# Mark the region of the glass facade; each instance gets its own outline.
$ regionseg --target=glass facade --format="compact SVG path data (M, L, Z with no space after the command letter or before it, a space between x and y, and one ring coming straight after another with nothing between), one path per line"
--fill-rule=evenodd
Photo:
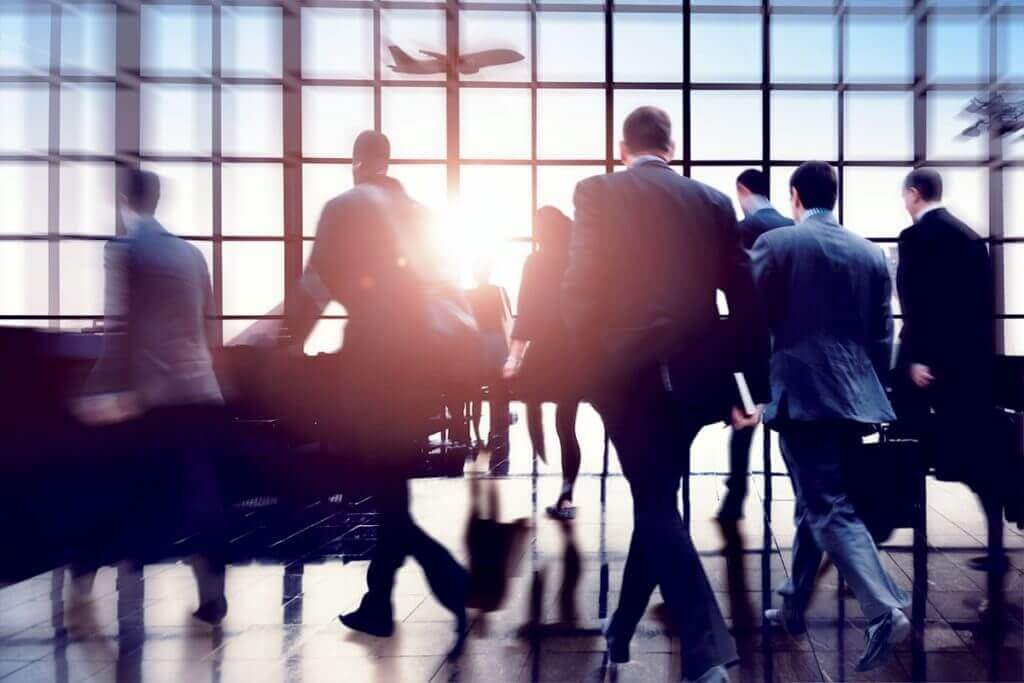
M618 166L618 131L627 112L641 104L657 104L673 117L678 151L672 166L733 196L735 174L750 165L770 172L776 205L788 212L787 179L795 164L812 157L835 163L841 181L839 217L850 228L890 248L909 221L900 203L900 179L915 164L943 170L949 205L990 241L997 269L1001 337L1006 353L1024 354L1024 208L1024 144L959 136L973 122L961 112L971 97L992 87L1024 90L1024 6L1017 2L934 0L764 0L625 0L608 5L576 0L528 3L378 1L174 0L133 2L9 0L0 10L0 323L83 328L102 316L102 245L117 232L115 164L139 162L165 180L159 217L170 230L198 244L208 258L226 340L271 309L297 280L324 201L351 186L350 148L357 132L374 127L391 136L395 157L393 174L436 213L436 234L465 284L476 263L491 262L494 280L514 296L531 237L532 210L550 203L570 213L575 181ZM496 48L516 50L524 59L471 72L398 73L392 47L419 60ZM330 308L323 334L336 336L345 312ZM330 348L325 336L312 347Z

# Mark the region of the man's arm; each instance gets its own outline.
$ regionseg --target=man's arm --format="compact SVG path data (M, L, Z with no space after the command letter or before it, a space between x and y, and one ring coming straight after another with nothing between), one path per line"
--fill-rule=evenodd
M922 280L925 279L918 256L918 248L905 231L900 237L898 244L897 287L904 323L901 333L900 356L900 366L908 366L913 363L923 363L922 351L919 347L918 327L922 310L920 305Z
M337 219L335 202L330 202L324 208L319 219L315 238L309 258L299 284L288 299L284 309L284 326L287 332L288 343L301 350L316 324L320 315L332 299L326 280L331 258L344 258L347 250L338 248L335 222Z
M130 388L130 376L127 341L125 328L129 302L128 264L129 248L125 242L116 239L108 241L104 250L104 330L102 351L83 388L83 394L91 395L124 391Z
M578 183L574 195L575 216L571 234L569 262L563 282L561 296L563 316L570 334L577 339L584 339L597 328L599 311L605 280L604 246L601 233L602 209L600 199L601 182L599 178L591 178Z
M729 308L730 325L735 341L735 352L734 367L745 374L753 398L756 403L764 403L770 400L770 389L768 379L769 344L767 327L756 294L750 257L743 244L743 237L731 205L722 206L720 265L719 271L721 279L716 285L726 296Z
M875 281L872 288L876 299L872 303L872 318L870 335L868 341L868 351L877 375L883 384L887 383L891 367L894 323L891 305L892 293L892 283L883 253L879 250L877 262L873 277Z

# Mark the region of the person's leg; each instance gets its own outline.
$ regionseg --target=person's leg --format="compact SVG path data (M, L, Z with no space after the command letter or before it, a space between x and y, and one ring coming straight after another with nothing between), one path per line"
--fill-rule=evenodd
M728 492L719 510L719 518L728 521L736 520L742 518L744 501L747 493L750 453L750 449L755 429L731 429L729 446L730 452L730 473L726 483Z
M880 555L869 532L857 515L845 492L841 474L841 461L846 450L854 448L859 437L843 425L813 423L797 427L788 427L780 434L790 473L803 505L805 521L817 546L828 554L856 597L865 616L871 621L909 604L908 596L895 583L882 564ZM811 561L807 560L803 569L810 571Z
M471 431L471 438L475 438L477 442L482 444L484 441L480 431L482 404L482 399L475 399L470 402L469 407L470 415L469 415Z
M620 596L618 605L609 622L607 635L621 645L619 651L624 654L617 658L613 652L614 661L629 661L628 645L648 605L656 585L656 581L648 570L642 556L640 537L634 529L631 539L623 574Z
M561 449L563 487L559 502L560 504L563 499L569 503L573 501L573 490L581 465L581 452L576 432L576 422L578 411L579 402L559 402L556 407L556 427Z
M547 462L546 450L544 437L542 403L534 401L528 401L525 405L527 427L530 438L533 451L543 462Z

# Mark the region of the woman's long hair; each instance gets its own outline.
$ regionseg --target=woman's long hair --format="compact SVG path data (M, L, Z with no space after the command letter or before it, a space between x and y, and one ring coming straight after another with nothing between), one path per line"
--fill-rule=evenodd
M538 209L535 215L534 236L540 252L563 261L568 259L572 223L571 219L558 209L552 206L543 206Z

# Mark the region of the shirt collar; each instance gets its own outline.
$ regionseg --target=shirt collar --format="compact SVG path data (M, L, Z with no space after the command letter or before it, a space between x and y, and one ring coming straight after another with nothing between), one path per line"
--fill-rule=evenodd
M761 211L774 208L768 198L761 195L751 195L743 209L745 216L751 216Z
M919 222L926 214L937 209L944 208L940 202L929 202L925 207L914 216L915 223Z
M822 216L828 218L832 218L832 211L824 208L818 207L819 208L805 209L803 219L801 222L805 222L812 217L817 216Z
M655 162L662 164L668 163L663 158L656 155L642 155L634 157L629 167L631 168L635 168L648 163Z

